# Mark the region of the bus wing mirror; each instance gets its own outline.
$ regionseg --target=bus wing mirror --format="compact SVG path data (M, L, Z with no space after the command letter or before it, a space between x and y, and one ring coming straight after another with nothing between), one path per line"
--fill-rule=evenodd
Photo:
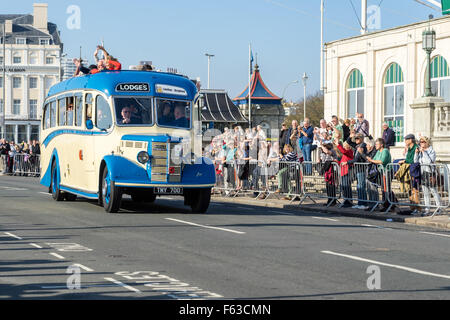
M91 119L87 119L89 120L86 120L86 127L88 130L92 130L93 128L93 123Z

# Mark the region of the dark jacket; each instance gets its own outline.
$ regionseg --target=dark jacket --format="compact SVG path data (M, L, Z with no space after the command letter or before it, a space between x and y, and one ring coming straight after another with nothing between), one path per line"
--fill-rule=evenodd
M354 143L350 137L345 141L354 149L353 159L348 161L349 164L357 163L361 163L366 162L366 159L362 157L362 156L357 150L359 147L363 148L364 155L367 151L367 148L365 143L363 142L357 145L355 142Z
M388 127L387 129L383 131L382 138L383 138L385 142L385 146L388 147L395 146L395 133L392 129Z

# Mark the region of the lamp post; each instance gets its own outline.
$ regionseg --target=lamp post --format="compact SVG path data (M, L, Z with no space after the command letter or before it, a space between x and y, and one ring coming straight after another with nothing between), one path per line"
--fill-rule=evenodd
M432 51L436 48L436 34L434 30L433 31L429 25L428 29L424 30L422 34L422 47L425 52L426 52L427 56L427 61L425 85L425 89L424 96L427 97L433 96L433 94L431 90L431 74L430 70L431 66L431 55ZM432 16L430 16L431 20Z
M284 98L284 95L287 88L292 84L298 83L299 81L300 80L296 80L294 81L293 81L286 85L284 89L283 88L282 98Z
M210 62L211 58L215 56L216 55L205 53L205 56L209 57L208 58L208 77L207 88L210 89Z
M303 121L306 117L306 85L308 78L307 73L306 75L306 71L303 75L302 79L304 88L304 104Z

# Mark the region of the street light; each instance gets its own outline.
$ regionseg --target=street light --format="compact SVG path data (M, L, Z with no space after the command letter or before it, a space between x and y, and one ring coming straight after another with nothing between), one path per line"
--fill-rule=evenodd
M422 34L422 47L425 52L426 52L427 56L427 60L425 89L424 96L427 97L433 96L433 94L431 90L431 74L430 70L431 66L431 59L430 57L432 52L436 47L436 35L435 31L431 29L430 24L428 28L428 29L424 30ZM431 15L429 16L430 20L434 17Z
M293 81L286 85L287 86L283 89L282 98L284 98L284 95L287 88L292 84L298 83L299 81L300 80L296 80L294 81Z
M306 75L306 71L303 75L302 79L304 88L304 106L303 121L306 117L306 85L308 78L307 73Z
M209 57L208 58L208 79L207 88L210 89L210 63L211 57L213 57L216 55L205 53L205 56Z

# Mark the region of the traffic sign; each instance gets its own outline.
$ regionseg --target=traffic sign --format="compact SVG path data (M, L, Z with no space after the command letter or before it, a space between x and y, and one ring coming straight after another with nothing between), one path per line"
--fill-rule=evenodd
M445 15L450 15L450 0L441 0L442 8L442 14Z

